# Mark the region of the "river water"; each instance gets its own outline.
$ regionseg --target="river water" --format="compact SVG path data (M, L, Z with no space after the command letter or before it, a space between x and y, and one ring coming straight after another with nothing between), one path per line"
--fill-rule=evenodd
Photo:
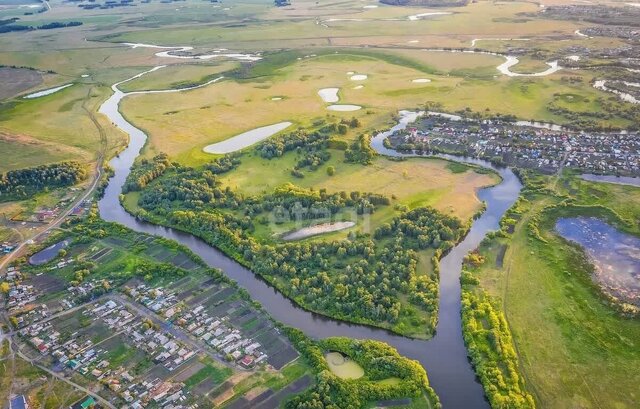
M113 86L114 93L100 108L100 112L108 116L112 122L131 137L128 147L109 163L115 172L98 204L101 216L106 220L120 223L136 231L161 236L178 242L189 248L212 267L219 268L231 279L235 281L268 311L273 318L287 325L298 328L311 337L319 338L342 336L359 339L376 339L392 345L403 355L419 361L427 370L431 384L440 398L444 408L489 408L482 389L468 360L461 332L460 299L460 289L459 279L463 257L470 251L475 249L488 232L497 229L499 221L505 212L517 199L521 185L514 173L508 169L495 167L489 163L481 160L443 156L448 159L477 165L493 169L502 176L502 182L496 186L480 190L477 196L487 204L487 210L474 223L465 239L449 252L441 261L439 320L435 336L428 341L411 339L393 334L385 330L341 322L309 312L299 307L250 271L203 241L187 233L139 221L125 211L119 203L119 195L132 165L146 141L146 135L127 121L118 111L119 103L126 95L117 88L123 81ZM372 145L380 154L395 156L409 156L384 148L382 140L392 132L403 128L422 114L403 111L399 123L389 131L377 135L372 141Z

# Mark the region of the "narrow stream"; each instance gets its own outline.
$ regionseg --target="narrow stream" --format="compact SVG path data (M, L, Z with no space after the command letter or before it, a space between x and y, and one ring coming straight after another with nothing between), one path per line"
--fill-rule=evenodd
M333 336L344 336L360 339L376 339L394 346L403 355L419 361L427 370L431 384L439 395L444 408L489 408L481 386L477 381L468 359L461 331L459 276L463 257L477 246L489 231L497 229L499 221L504 213L517 199L521 186L515 174L508 169L497 168L486 161L444 156L448 159L473 164L493 169L501 175L503 181L496 186L480 190L478 194L479 198L487 203L487 210L473 225L466 238L441 260L440 301L440 313L436 336L427 341L410 339L393 334L385 330L341 322L303 310L249 270L198 238L186 233L140 221L126 212L119 203L119 195L132 165L146 141L146 135L127 121L118 111L119 102L127 95L117 88L125 80L112 86L114 93L100 108L100 112L108 116L112 122L131 137L128 147L109 163L115 172L98 204L101 216L106 220L120 223L136 231L160 236L177 241L191 249L209 265L222 270L230 279L234 280L268 311L273 318L287 325L298 328L311 337L321 338ZM384 138L394 131L402 129L418 117L421 113L402 111L400 123L388 131L377 135L372 141L372 146L382 155L407 156L385 148L382 143Z

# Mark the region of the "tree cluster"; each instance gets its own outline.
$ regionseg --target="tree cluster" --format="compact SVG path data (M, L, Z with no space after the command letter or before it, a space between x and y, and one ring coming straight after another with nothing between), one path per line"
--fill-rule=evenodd
M288 334L316 374L316 384L310 389L286 402L285 409L327 409L366 408L379 401L406 398L419 398L425 394L436 408L440 408L439 399L429 384L426 372L419 363L401 356L396 349L382 342L370 340L363 341L340 337L330 338L315 342L309 339L299 331L288 329ZM355 380L342 379L330 372L322 351L337 351L347 356L361 366L365 372L365 376ZM389 378L399 378L399 383L387 384L376 382Z
M10 171L0 175L0 201L7 200L24 199L29 197L48 188L55 188L73 185L87 177L87 172L84 165L74 161L67 161L58 163Z
M127 193L133 191L140 191L149 183L164 173L167 169L172 168L171 162L165 153L162 153L155 156L152 160L142 159L137 165L132 168L122 189L123 193Z
M261 157L268 159L282 156L285 153L293 150L297 148L303 148L308 152L326 149L328 143L329 137L326 133L316 132L309 133L303 130L299 130L294 132L271 138L261 144L256 148Z
M434 248L436 259L464 234L466 227L458 219L444 215L431 208L418 208L404 213L375 230L372 235L352 234L348 240L276 243L256 239L252 234L256 228L255 223L300 221L330 218L350 208L355 215L366 215L392 203L388 197L376 194L357 192L343 192L329 193L288 184L276 188L267 194L247 198L227 187L222 189L216 176L206 166L202 169L178 168L165 174L143 189L138 202L143 211L138 216L160 224L168 224L196 235L222 250L272 283L288 296L306 308L341 319L390 328L402 333L433 332L437 320L438 294L437 272L417 274L418 251Z
M507 322L501 310L495 307L487 294L482 290L474 291L463 288L462 295L462 310L463 334L469 355L483 386L492 408L527 409L535 408L535 403L532 396L526 391L524 379L519 373L518 360L510 330ZM469 276L468 272L462 277ZM469 284L469 277L465 280Z
M352 163L358 163L366 165L371 164L376 154L375 150L371 147L371 135L361 134L354 142L350 144L348 149L345 152L345 161Z

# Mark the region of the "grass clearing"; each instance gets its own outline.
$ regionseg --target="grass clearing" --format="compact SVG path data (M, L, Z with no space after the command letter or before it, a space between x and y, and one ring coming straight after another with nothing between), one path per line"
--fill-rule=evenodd
M238 67L240 63L229 61L224 61L216 63L184 64L176 64L148 74L135 80L123 84L119 87L122 91L126 92L146 90L156 90L184 88L198 84L204 83L226 72Z
M363 368L357 363L347 356L345 356L339 352L329 352L325 354L325 359L331 372L342 379L358 379L364 376L365 373Z
M329 192L351 191L374 192L396 198L397 202L412 208L429 205L449 214L453 214L464 220L468 219L479 209L480 203L475 194L476 189L497 183L496 176L489 174L480 174L473 171L467 171L463 173L452 173L449 169L450 163L442 160L423 158L414 158L400 162L377 156L372 165L368 166L346 163L342 160L343 152L331 150L332 157L324 166L314 172L306 172L303 179L292 179L290 172L296 162L295 153L288 153L278 159L270 160L261 158L255 154L245 155L240 166L231 173L223 176L223 186L229 186L249 195L261 194L290 181L306 188L325 189ZM373 215L374 219L386 217L385 211L393 209L382 208ZM325 169L333 165L336 171L333 176L328 176Z
M542 219L539 226L541 235L548 243L535 239L528 232L528 224L539 215L544 206L554 203L554 198L539 195L524 206L524 210L511 238L492 241L480 250L488 258L481 270L481 286L500 300L510 325L524 374L538 405L547 408L583 407L588 408L608 407L632 408L639 397L636 391L640 380L636 369L640 363L640 355L637 341L640 337L640 322L636 319L623 318L608 305L594 288L588 273L591 269L581 250L561 239L554 233L552 219ZM565 177L561 180L560 191L572 194L578 204L603 205L613 209L626 219L637 217L640 200L640 188L591 183ZM504 257L503 269L496 267L495 259L504 241L509 246ZM636 225L633 232L638 233Z

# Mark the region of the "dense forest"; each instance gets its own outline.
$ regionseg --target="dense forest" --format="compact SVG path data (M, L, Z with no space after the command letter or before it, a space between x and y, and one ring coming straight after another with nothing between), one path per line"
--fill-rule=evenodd
M433 407L440 408L439 399L429 384L426 372L418 362L401 356L394 348L382 342L370 340L356 340L340 337L329 338L318 341L311 340L298 330L286 329L289 337L316 374L316 385L288 401L284 407L288 409L321 409L368 408L374 402L406 398L421 398L425 396ZM347 356L364 368L365 375L361 378L354 380L341 379L329 370L323 354L328 351L335 351ZM397 382L380 382L391 378L397 379Z
M87 177L87 171L84 165L74 161L66 161L58 163L10 171L0 175L0 202L5 201L25 199L46 189L68 186L74 185Z
M381 207L391 205L391 199L382 195L363 192L343 192L329 193L323 190L311 190L288 184L276 188L268 194L246 197L220 184L219 175L237 165L239 158L217 160L198 169L175 166L151 182L140 194L138 217L191 232L219 248L263 277L299 304L311 310L340 319L388 328L402 334L426 337L432 334L437 321L438 280L437 271L426 274L418 271L419 252L429 249L435 251L435 260L463 236L467 227L459 219L442 214L431 208L423 207L400 213L389 222L380 226L371 234L352 234L345 240L282 243L276 240L257 240L252 233L262 224L312 220L326 220L347 212L359 218L374 213ZM154 162L141 165L147 170L131 173L136 180L164 164L164 158L158 156Z

